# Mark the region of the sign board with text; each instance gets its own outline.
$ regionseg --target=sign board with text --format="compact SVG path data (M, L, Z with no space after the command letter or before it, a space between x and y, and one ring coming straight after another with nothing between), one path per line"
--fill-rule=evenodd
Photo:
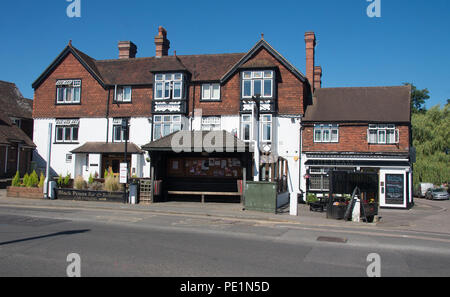
M127 182L127 174L128 172L127 163L121 163L120 166L120 183L122 184L126 184Z

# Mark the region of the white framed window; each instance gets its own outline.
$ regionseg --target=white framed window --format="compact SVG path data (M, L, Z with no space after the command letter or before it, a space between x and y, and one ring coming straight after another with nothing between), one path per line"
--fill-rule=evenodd
M241 117L241 131L240 136L241 134L241 139L245 141L249 141L252 140L252 116L247 114L243 114Z
M260 126L261 124L260 132L260 138L262 142L271 142L272 140L272 115L261 115L260 120Z
M269 98L273 97L274 72L271 70L264 71L244 71L242 74L242 98L251 98L254 96L258 96L265 98Z
M339 141L339 125L333 124L318 124L314 125L314 142L321 143L338 143Z
M154 134L153 139L156 140L171 134L178 131L182 130L181 117L180 115L155 115L154 118Z
M71 154L66 154L66 163L72 163L73 157L73 155Z
M272 123L273 118L272 115L260 115L260 142L272 142L273 132L273 121ZM254 139L253 132L253 120L251 114L243 114L241 117L241 121L240 138L244 141L250 141Z
M55 128L55 137L56 143L71 143L78 142L79 138L79 126L78 124L68 125L61 124L57 124Z
M155 74L155 99L182 99L183 95L183 85L184 87L183 78L183 74L179 73L173 74Z
M394 124L370 124L367 133L368 144L395 144L399 143L399 131Z
M328 191L329 189L329 177L328 173L329 169L327 168L311 168L310 171L309 186L309 190L316 191Z
M115 102L131 102L132 100L132 87L130 86L119 86L121 87L117 87L116 91Z
M202 100L220 100L220 84L216 83L218 84L203 84L202 87Z
M81 102L81 80L58 80L56 84L57 92L56 96L57 98L56 100L57 104L77 104Z
M129 140L129 132L130 130L128 125L128 128L125 132L122 126L122 123L123 119L121 118L114 118L113 121L113 129L112 133L113 137L113 142L125 142L125 140ZM128 121L129 126L130 125L130 121Z
M219 116L210 116L208 117L202 117L202 128L201 126L202 131L220 131L221 129L221 117Z

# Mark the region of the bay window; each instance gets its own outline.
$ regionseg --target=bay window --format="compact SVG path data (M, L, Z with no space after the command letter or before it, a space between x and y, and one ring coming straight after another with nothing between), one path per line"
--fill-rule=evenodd
M328 171L330 171L326 168L311 168L310 171L309 186L309 190L316 191L329 191L329 178Z
M259 96L263 98L272 98L273 96L274 72L271 70L264 71L244 71L242 74L242 98L251 98L254 96Z
M155 99L182 99L183 93L183 74L179 73L173 74L155 74Z
M154 140L157 140L173 133L182 130L181 117L180 115L157 115L155 116L154 117Z

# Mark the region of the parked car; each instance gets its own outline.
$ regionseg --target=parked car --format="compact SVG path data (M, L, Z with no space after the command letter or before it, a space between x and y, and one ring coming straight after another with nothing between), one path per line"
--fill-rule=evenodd
M449 200L449 195L447 191L443 188L439 188L435 189L430 189L426 192L425 197L426 199L433 200Z
M435 186L431 183L420 183L418 187L418 192L416 193L417 197L424 198L426 194L429 189L433 189L434 187Z

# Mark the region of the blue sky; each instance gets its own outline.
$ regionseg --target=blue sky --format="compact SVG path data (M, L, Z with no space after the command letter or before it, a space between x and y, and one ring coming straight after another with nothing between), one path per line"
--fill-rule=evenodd
M323 87L372 86L400 85L404 82L412 82L419 88L429 88L431 97L426 107L445 103L450 96L450 0L381 0L381 18L369 18L365 12L369 4L366 0L266 1L251 1L183 0L157 1L81 0L81 18L69 18L66 14L66 8L70 3L65 0L37 1L1 1L0 31L2 40L0 44L0 80L15 82L26 98L34 97L31 85L72 39L74 46L96 59L112 59L118 57L117 42L123 40L132 40L138 47L138 57L154 56L154 39L160 25L166 27L171 45L170 55L175 49L178 55L213 53L247 52L260 38L263 32L267 41L301 71L305 73L305 54L304 31L315 31L318 41L315 63L324 67Z

